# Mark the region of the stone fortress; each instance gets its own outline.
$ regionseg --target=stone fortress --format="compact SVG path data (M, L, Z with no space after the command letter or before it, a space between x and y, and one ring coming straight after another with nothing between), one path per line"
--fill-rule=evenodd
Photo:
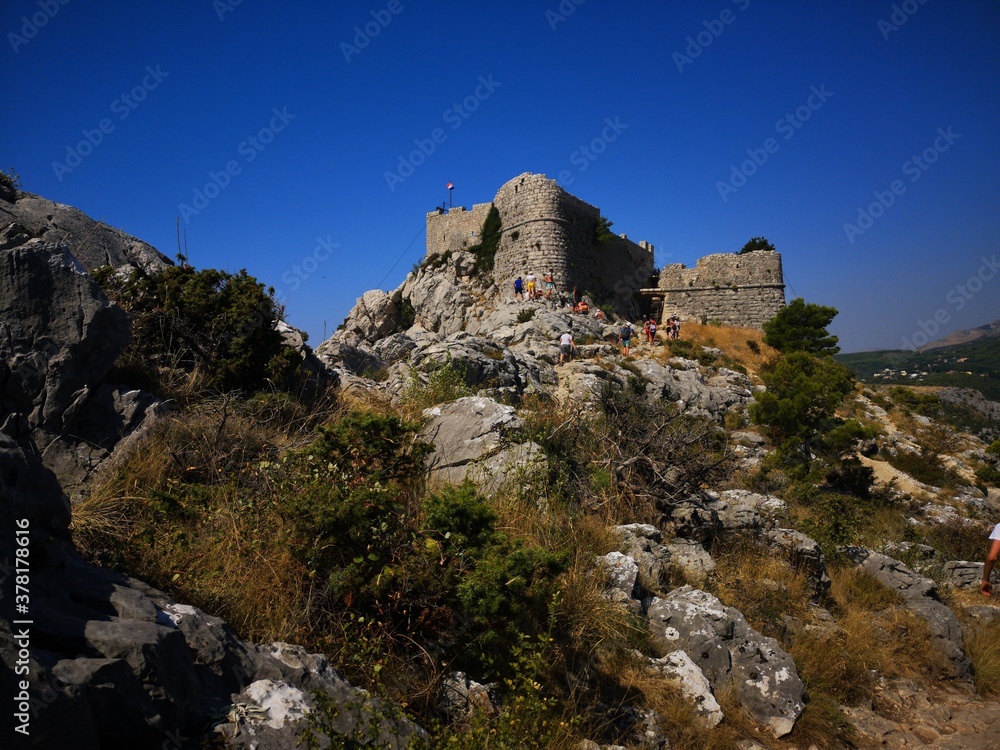
M502 185L491 203L475 204L470 211L458 206L446 211L441 208L426 214L427 259L461 251L481 241L481 229L492 207L496 207L501 219L501 237L494 261L494 278L505 296L517 276L533 273L540 279L547 270L554 270L557 289L564 294L576 287L600 305L610 303L619 315L630 317L652 313L662 317L677 313L682 320L710 320L732 325L758 327L785 304L780 255L774 252L710 255L698 261L696 268L688 269L682 264L667 265L656 277L653 246L647 242L634 243L624 233L597 241L596 234L601 211L567 192L555 181L540 174L524 173Z

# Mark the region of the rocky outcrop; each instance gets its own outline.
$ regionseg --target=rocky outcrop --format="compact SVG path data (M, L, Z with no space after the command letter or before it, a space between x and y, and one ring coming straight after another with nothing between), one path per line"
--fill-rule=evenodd
M134 430L154 406L154 399L146 394L100 382L128 343L129 329L125 312L109 303L101 291L66 247L34 238L19 246L0 251L0 424L5 433L38 451L68 492L76 492L98 463L112 451L117 442Z
M724 605L712 595L689 586L684 586L672 591L663 598L654 598L647 611L654 642L667 651L683 650L694 664L700 668L716 692L725 685L733 684L744 708L779 738L789 733L804 709L804 688L792 659L774 640L763 636L748 625L740 612Z
M36 238L68 247L75 258L89 271L108 264L114 267L133 266L149 273L172 264L171 260L150 245L120 230L91 218L78 209L25 192L19 192L13 201L0 200L0 250L23 244L29 239Z
M845 551L855 565L874 577L887 587L898 593L907 609L925 621L930 632L930 641L943 656L945 669L954 677L968 680L971 675L971 666L963 646L963 631L953 611L938 599L936 584L932 579L917 575L903 563L888 556L857 547L848 547Z

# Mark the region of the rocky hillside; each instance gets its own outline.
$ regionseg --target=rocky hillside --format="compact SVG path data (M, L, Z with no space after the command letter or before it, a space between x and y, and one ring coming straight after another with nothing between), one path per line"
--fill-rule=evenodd
M81 267L77 235L57 243L55 223L30 230L23 216L0 227L2 353L0 559L28 561L22 593L11 569L3 575L0 685L18 700L9 736L42 747L335 747L742 748L989 748L1000 732L1000 608L977 592L988 531L1000 515L1000 447L955 427L962 404L930 390L851 385L836 411L804 426L766 420L755 405L781 390L782 357L751 330L685 325L679 341L644 341L638 325L630 357L617 344L620 321L573 314L556 300L506 300L465 252L424 263L394 292L367 292L310 363L335 390L238 392L194 394L169 411L114 370L133 324ZM558 338L569 331L576 342L572 357L562 363ZM141 265L135 246L103 261ZM799 371L792 397L815 386ZM994 421L989 403L976 413Z

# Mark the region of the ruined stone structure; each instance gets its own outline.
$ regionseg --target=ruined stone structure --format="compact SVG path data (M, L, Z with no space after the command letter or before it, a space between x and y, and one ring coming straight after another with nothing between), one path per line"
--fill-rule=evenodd
M698 260L695 268L688 268L683 264L671 264L661 270L657 290L648 290L661 298L664 319L675 313L683 320L700 321L717 321L726 325L759 328L785 304L783 276L780 253L770 251L757 251L743 254L723 253L706 256Z
M631 314L639 308L638 290L647 286L654 272L653 246L644 242L636 244L623 235L596 242L595 232L600 214L599 209L569 194L557 182L539 174L523 173L501 187L492 203L475 205L471 211L453 208L447 213L437 210L427 215L427 257L477 244L479 232L491 206L496 206L502 221L501 241L495 257L494 276L499 287L506 290L517 276L533 273L540 278L549 269L553 269L558 291L568 294L575 286L599 303L611 303L620 314Z

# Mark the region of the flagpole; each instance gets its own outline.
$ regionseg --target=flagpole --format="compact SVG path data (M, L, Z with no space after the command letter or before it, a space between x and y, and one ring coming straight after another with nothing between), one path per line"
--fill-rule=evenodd
M453 206L452 199L453 187L453 183L450 182L446 185L449 192L449 212Z

